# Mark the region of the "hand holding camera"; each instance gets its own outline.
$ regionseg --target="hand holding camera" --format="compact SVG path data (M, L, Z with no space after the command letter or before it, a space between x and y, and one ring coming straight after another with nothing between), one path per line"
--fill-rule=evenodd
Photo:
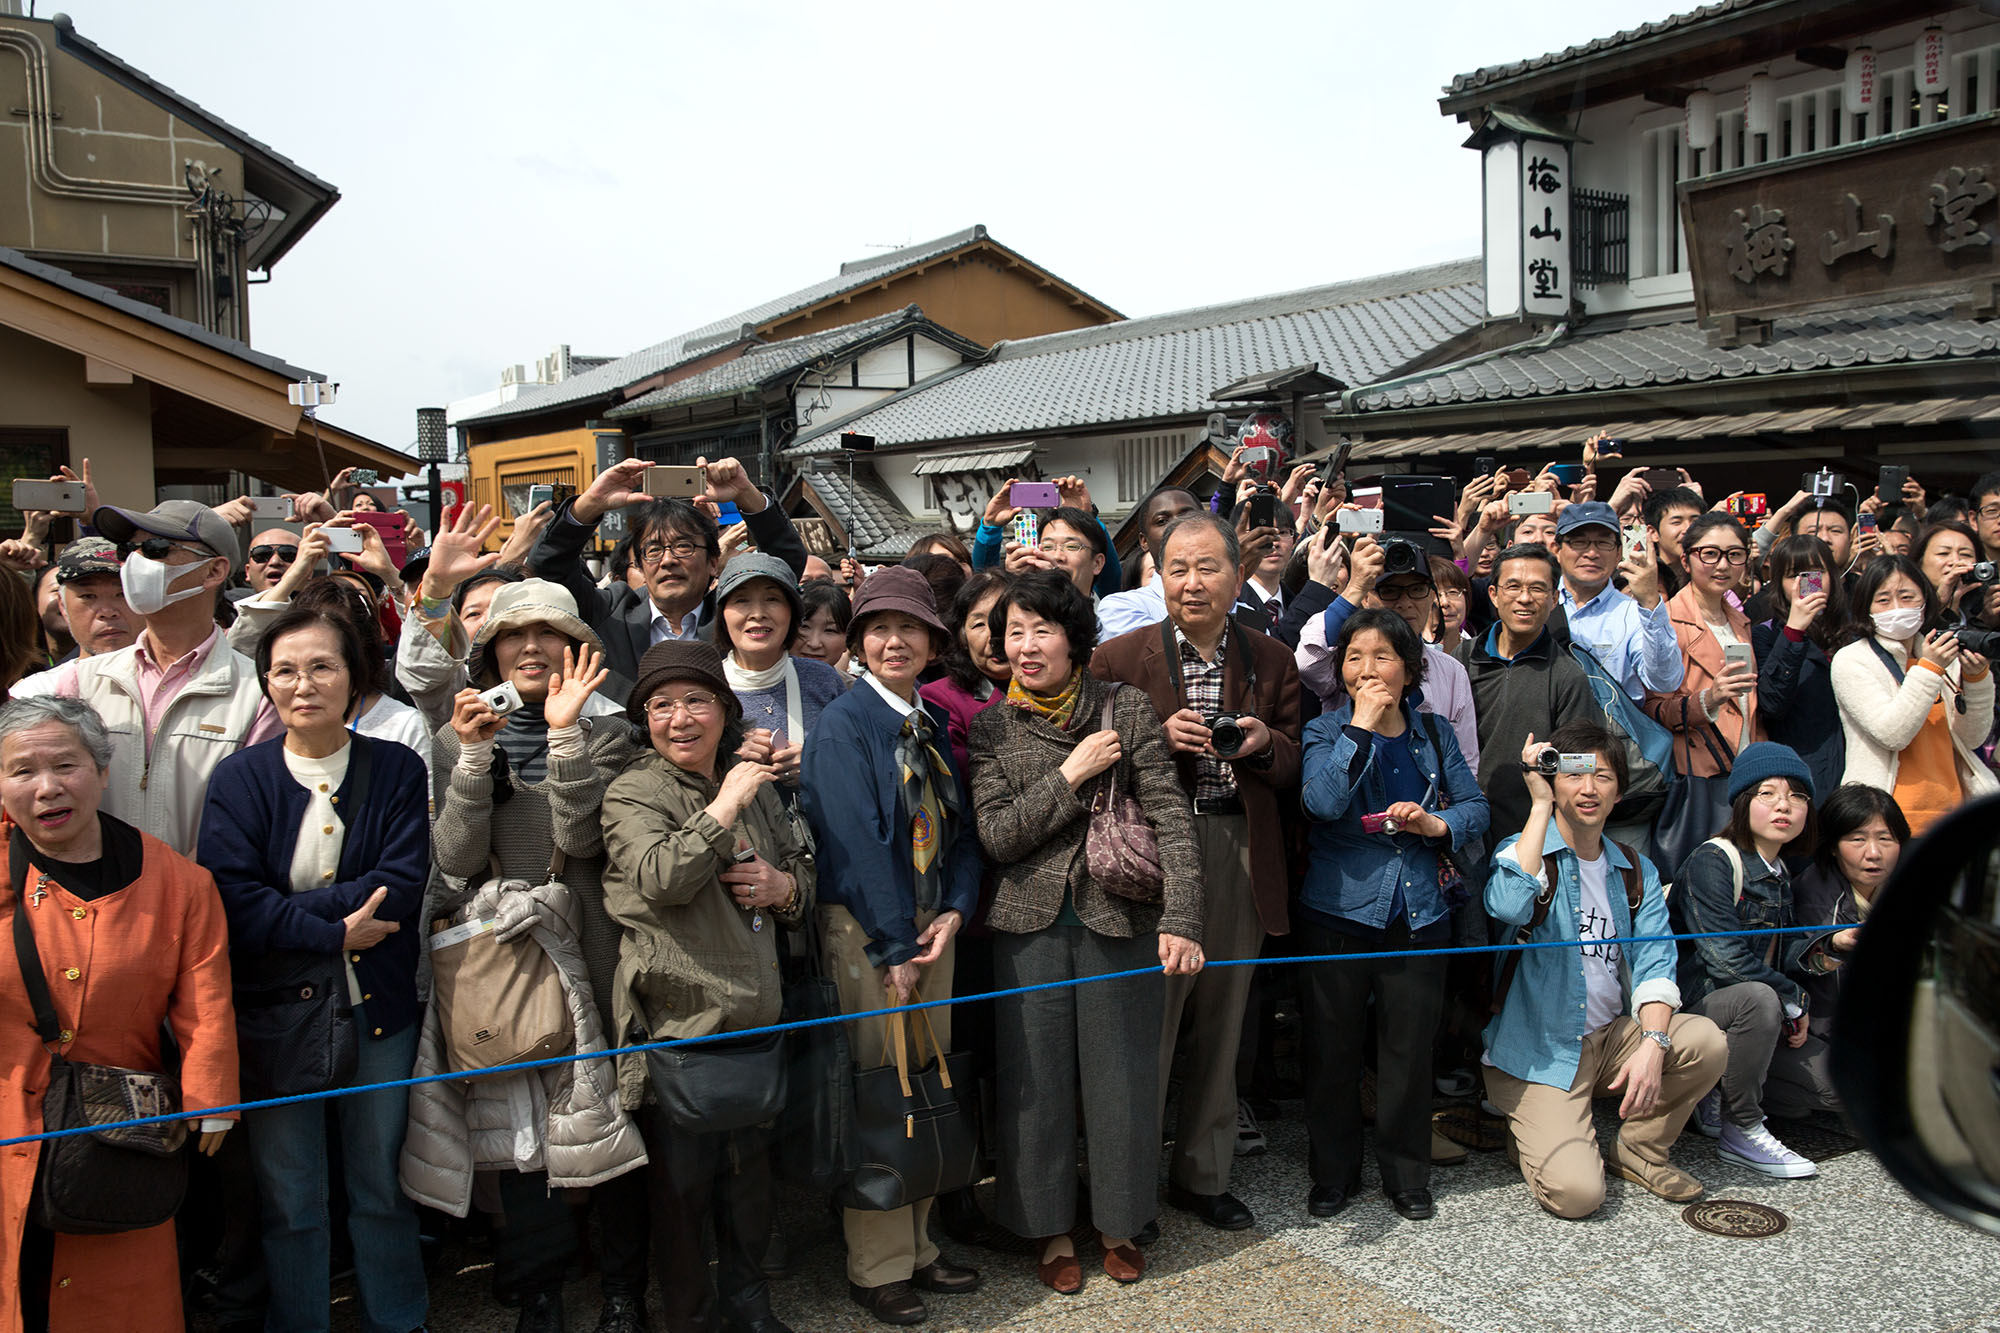
M1392 835L1404 833L1426 838L1441 838L1449 835L1449 826L1438 816L1424 810L1417 802L1394 802L1385 811L1363 815L1361 819L1363 831L1367 833Z

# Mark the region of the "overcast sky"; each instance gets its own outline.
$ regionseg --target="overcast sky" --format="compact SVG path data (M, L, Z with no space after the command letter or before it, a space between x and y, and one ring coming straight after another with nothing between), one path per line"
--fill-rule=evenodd
M1099 3L662 4L465 2L324 5L275 0L37 0L41 18L66 8L81 33L338 186L344 196L252 295L253 343L342 383L330 420L401 449L414 439L414 410L496 387L502 365L532 361L565 341L579 354L622 354L833 274L841 261L983 222L995 238L1128 315L1150 314L1476 255L1479 245L1477 160L1435 99L1453 74L1555 50L1668 15L1674 0L1366 3Z

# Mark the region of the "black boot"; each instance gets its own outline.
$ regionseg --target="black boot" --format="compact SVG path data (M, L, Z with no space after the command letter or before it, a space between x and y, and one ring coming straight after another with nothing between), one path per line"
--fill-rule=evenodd
M595 1333L651 1333L651 1326L642 1296L619 1295L606 1294L603 1300Z
M523 1294L515 1333L566 1333L566 1324L561 1293L557 1290Z

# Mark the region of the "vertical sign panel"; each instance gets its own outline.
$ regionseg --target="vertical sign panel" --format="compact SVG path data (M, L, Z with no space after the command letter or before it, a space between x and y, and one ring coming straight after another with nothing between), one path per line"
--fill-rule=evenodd
M1530 137L1521 143L1521 197L1522 309L1530 315L1563 317L1569 313L1572 283L1568 234L1569 227L1570 160L1567 144Z

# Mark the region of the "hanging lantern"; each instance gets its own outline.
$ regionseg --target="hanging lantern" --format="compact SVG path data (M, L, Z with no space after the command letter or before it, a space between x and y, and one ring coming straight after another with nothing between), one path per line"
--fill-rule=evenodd
M1877 98L1876 65L1874 52L1869 47L1858 47L1849 52L1844 69L1844 108L1851 113L1871 112L1876 108Z
M1752 75L1746 86L1744 105L1746 131L1753 135L1776 135L1778 126L1777 99L1775 81L1767 74Z
M1942 29L1934 27L1925 29L1916 43L1916 78L1919 92L1924 95L1940 95L1949 92L1951 55L1948 37Z
M1717 136L1717 112L1715 94L1704 90L1689 93L1685 108L1685 130L1687 146L1695 150L1704 150L1713 147Z

